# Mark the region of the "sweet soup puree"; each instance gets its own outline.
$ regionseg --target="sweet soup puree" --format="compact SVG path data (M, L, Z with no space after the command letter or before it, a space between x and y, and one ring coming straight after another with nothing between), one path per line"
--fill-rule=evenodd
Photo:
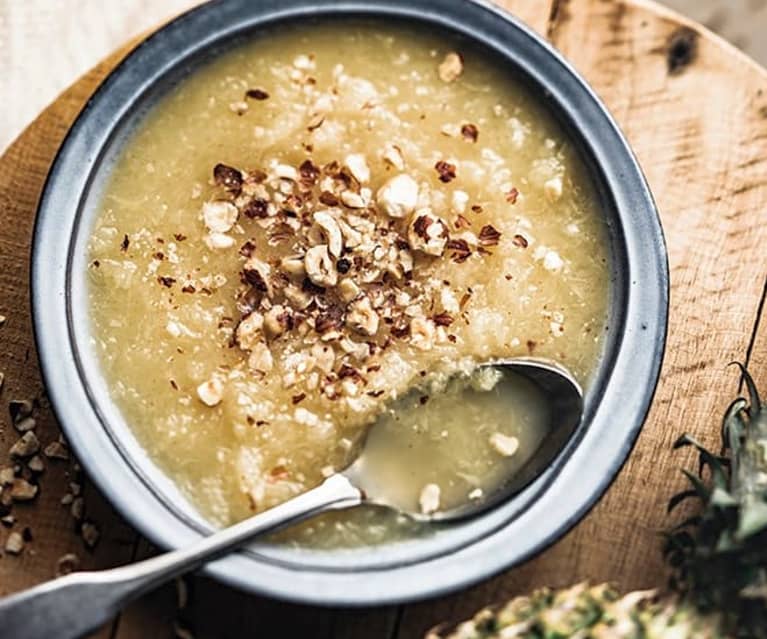
M400 27L344 22L279 30L224 53L182 81L147 116L117 161L91 236L89 271L94 342L114 397L142 445L210 521L223 526L295 496L352 461L369 425L381 418L372 435L377 472L399 503L428 512L482 497L505 472L520 467L534 452L548 424L543 405L522 381L486 374L470 377L477 361L530 354L559 360L584 382L597 361L605 328L608 273L606 235L595 193L577 152L541 102L498 62L463 42ZM386 538L403 520L363 511L308 525L297 536L338 529L337 543ZM407 465L410 473L393 472L385 453Z

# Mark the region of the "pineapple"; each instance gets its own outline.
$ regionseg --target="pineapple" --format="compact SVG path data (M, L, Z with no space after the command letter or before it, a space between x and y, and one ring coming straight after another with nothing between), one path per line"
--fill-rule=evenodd
M560 591L541 589L528 596L518 597L500 607L485 609L444 635L439 628L429 632L426 639L656 639L713 639L720 638L767 639L767 405L763 405L753 381L746 369L740 366L749 398L740 397L733 401L725 413L722 426L723 455L714 455L688 435L682 436L674 447L694 446L699 454L699 473L684 471L690 482L690 489L676 495L669 502L669 512L690 498L700 501L699 514L687 518L666 534L663 551L671 570L669 586L661 596L656 591L636 592L621 596L609 586L580 584Z

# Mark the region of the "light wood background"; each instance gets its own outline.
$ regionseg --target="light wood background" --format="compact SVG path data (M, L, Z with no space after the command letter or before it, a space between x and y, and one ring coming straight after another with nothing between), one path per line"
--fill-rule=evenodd
M329 610L279 603L242 594L201 578L190 579L190 605L178 612L172 586L135 604L97 635L100 639L139 639L173 636L173 621L178 619L199 638L285 637L414 639L438 621L463 618L483 605L545 584L559 586L583 579L612 581L623 589L662 585L665 573L660 556L658 532L670 524L663 505L684 483L677 467L691 463L690 453L669 451L674 440L685 430L716 447L720 414L739 388L737 372L726 364L733 360L749 361L758 382L767 389L767 322L761 322L767 271L767 104L767 73L730 45L655 4L641 0L507 0L502 3L551 40L590 81L618 119L636 151L656 195L668 241L672 283L670 332L662 378L647 424L630 459L603 500L573 531L535 560L464 592L424 603L373 610ZM82 78L50 106L0 158L0 313L9 318L0 331L0 369L7 375L1 401L36 395L41 400L36 433L45 444L59 432L44 398L32 342L27 291L29 245L35 207L49 164L70 123L97 83L128 49L123 49ZM91 488L87 489L87 516L100 524L102 539L93 553L85 549L67 510L58 504L74 471L67 462L49 462L41 481L41 494L35 503L13 508L19 522L11 529L0 528L0 543L13 531L30 525L34 538L19 557L0 557L0 595L52 577L58 557L67 552L77 552L86 568L110 567L145 555L152 551ZM17 435L1 411L0 468Z

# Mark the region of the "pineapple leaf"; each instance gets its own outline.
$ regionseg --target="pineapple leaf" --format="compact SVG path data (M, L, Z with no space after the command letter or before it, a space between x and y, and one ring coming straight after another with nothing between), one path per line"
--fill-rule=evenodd
M691 437L687 434L683 434L677 438L673 445L673 449L677 449L688 446L693 445L693 441Z
M739 362L731 362L730 365L736 365L741 371L742 380L745 384L748 390L750 406L747 409L749 416L752 416L752 411L759 411L761 407L761 402L759 394L753 379L743 364Z
M750 500L742 505L737 531L735 532L737 540L743 540L756 534L767 530L767 503L760 500Z
M714 455L692 436L685 434L678 439L674 446L675 448L679 448L687 446L692 446L699 452L699 464L698 475L702 476L706 465L711 469L712 477L715 487L726 488L727 484L727 477L723 467L728 465L729 461Z
M738 501L726 490L719 487L715 487L710 496L710 503L715 506L718 506L723 508L727 507L738 506Z
M702 522L702 517L699 515L694 515L685 519L681 522L675 525L671 530L672 533L679 531L686 529L685 528L698 526Z
M667 542L671 552L676 551L680 551L685 552L695 547L695 540L691 533L687 531L676 531L678 532L671 533L667 535Z
M698 492L692 489L687 489L689 490L682 491L674 495L669 501L667 508L667 513L671 513L676 507L685 501L690 498L699 497Z
M737 548L737 543L734 537L730 531L725 530L719 538L715 547L715 552L723 554L730 552Z
M717 612L727 636L748 639L767 639L767 598L760 595L767 592L767 490L764 478L767 468L761 441L767 434L767 417L754 381L743 365L738 364L748 397L738 397L728 407L722 420L721 431L723 457L717 456L704 448L694 437L681 436L674 447L693 446L699 453L700 472L710 467L710 477L683 471L692 485L689 489L673 497L669 504L669 512L689 497L698 496L703 503L702 510L685 519L668 533L663 553L673 572L669 583L681 598L703 614ZM753 599L750 593L759 593Z
M741 416L742 412L746 408L747 402L744 398L739 397L730 404L725 413L722 423L722 441L725 448L735 452L739 449L743 434L745 430L745 424Z
M711 492L702 480L696 475L685 469L682 469L683 474L686 476L692 485L698 497L705 502L708 502Z

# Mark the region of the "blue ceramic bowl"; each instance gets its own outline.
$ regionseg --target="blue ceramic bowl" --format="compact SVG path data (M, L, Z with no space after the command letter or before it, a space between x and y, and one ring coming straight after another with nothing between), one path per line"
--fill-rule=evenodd
M657 213L639 166L620 131L595 94L549 44L507 14L487 4L466 0L351 0L343 2L308 0L219 0L182 15L147 39L110 74L75 122L53 165L39 208L32 260L33 319L42 366L51 400L68 439L92 478L117 508L137 529L163 548L175 548L188 544L211 528L146 455L110 397L95 354L91 348L86 285L87 243L103 188L119 152L143 114L174 84L230 43L278 28L288 22L355 16L371 21L397 19L430 29L457 33L484 48L524 80L560 121L580 151L597 187L608 230L612 271L609 331L600 365L587 394L584 422L547 471L508 502L472 520L436 530L433 535L370 549L309 550L259 544L208 565L208 574L244 589L281 598L324 605L365 605L401 602L448 592L484 579L539 552L575 524L604 492L629 454L651 402L662 359L668 311L668 264Z

